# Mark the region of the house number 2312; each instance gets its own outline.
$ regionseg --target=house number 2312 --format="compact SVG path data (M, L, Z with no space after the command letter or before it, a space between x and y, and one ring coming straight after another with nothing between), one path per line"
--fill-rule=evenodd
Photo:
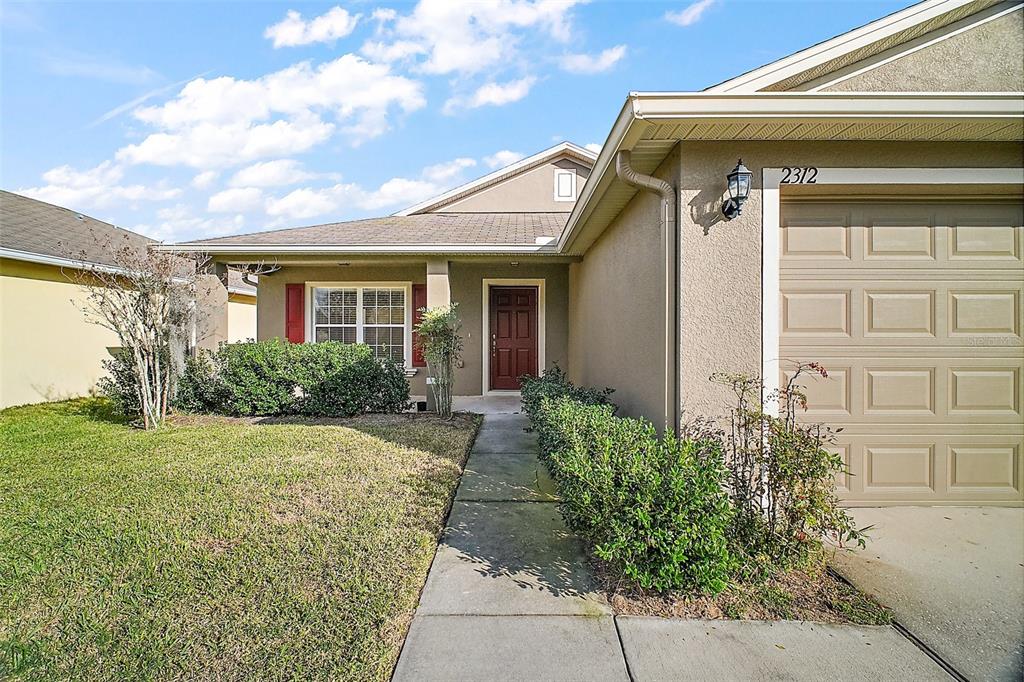
M787 167L782 169L783 172L780 184L816 184L816 180L819 170L815 167Z

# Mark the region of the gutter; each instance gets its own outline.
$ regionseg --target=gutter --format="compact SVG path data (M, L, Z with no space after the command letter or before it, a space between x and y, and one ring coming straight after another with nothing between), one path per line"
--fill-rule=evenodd
M283 255L364 254L406 254L410 255L425 254L518 254L522 253L560 255L553 243L512 245L492 244L438 244L434 245L412 244L348 245L341 244L329 245L318 245L312 244L298 245L236 244L227 245L196 243L185 243L181 244L167 244L151 247L158 251L165 252L184 253L191 252L211 255L260 254Z
M87 261L48 255L5 248L0 248L0 258L15 260L72 269L85 270L90 270L112 274L129 274L129 271L124 268Z
M118 275L128 275L133 274L128 270L121 267L101 264L90 261L86 261L5 248L0 248L0 258L78 270L94 271ZM256 292L228 285L227 290L230 293L256 297ZM183 279L176 279L176 281L186 281Z
M664 420L664 430L679 434L680 420L678 394L679 314L679 251L677 229L677 212L676 189L672 184L658 178L640 173L631 167L631 151L621 150L616 153L616 173L619 179L627 184L642 190L658 194L661 200L660 227L662 236L663 268L665 285L664 298L664 347L665 353Z

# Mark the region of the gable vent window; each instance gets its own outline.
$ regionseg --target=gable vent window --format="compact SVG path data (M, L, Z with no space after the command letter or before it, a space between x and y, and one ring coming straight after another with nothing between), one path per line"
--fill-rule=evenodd
M572 202L576 200L577 196L577 178L575 170L562 170L556 169L554 172L554 200L557 202Z

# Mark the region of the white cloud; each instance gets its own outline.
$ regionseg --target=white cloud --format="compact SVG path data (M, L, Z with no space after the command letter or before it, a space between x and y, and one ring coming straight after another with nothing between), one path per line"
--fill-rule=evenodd
M666 12L665 19L670 22L684 27L692 25L700 21L703 15L717 0L698 0L681 10L674 12Z
M106 161L91 169L80 171L65 165L48 170L41 176L46 185L17 189L18 193L74 210L83 210L91 208L103 208L115 205L132 204L145 201L160 201L172 199L180 195L182 190L161 183L154 187L138 184L121 185L124 175L124 168L110 161Z
M467 97L453 97L446 101L443 111L447 114L451 114L461 109L471 109L486 106L500 106L524 99L537 80L535 77L530 76L503 83L489 82L481 86L471 95Z
M362 15L351 15L346 9L336 6L324 14L308 21L304 21L299 11L289 10L283 20L267 28L264 33L264 37L272 40L274 48L299 46L320 42L330 42L349 35L355 28Z
M412 41L400 40L389 43L380 41L366 41L360 49L362 54L375 61L389 63L404 60L426 52L426 48L420 44Z
M417 178L396 177L388 180L374 189L367 189L355 183L338 183L332 186L320 188L305 187L296 189L280 198L271 197L266 200L265 209L268 215L278 219L278 224L321 217L328 220L337 219L338 214L353 208L370 211L388 208L399 208L420 202L464 181L464 171L477 165L474 159L461 157L449 161L425 167Z
M231 218L202 218L194 216L186 205L178 204L172 207L164 208L157 211L158 224L146 224L136 225L133 230L154 239L172 241L217 237L239 232L245 224L244 215L236 215Z
M571 8L586 0L492 0L485 2L446 0L420 0L410 14L399 16L389 14L381 23L394 21L389 38L418 45L425 58L419 64L419 70L431 74L468 74L479 73L516 55L518 42L527 34L548 36L560 42L568 42L572 37Z
M263 199L262 191L258 188L251 187L243 188L230 188L217 193L210 197L207 204L207 210L216 213L242 213L256 210L262 207Z
M240 170L230 179L228 184L235 187L272 187L296 184L316 177L316 174L303 169L301 163L293 159L279 159L271 161L257 163Z
M116 158L127 163L171 166L186 165L198 168L222 167L270 156L281 156L305 151L328 139L334 131L334 125L324 122L313 114L294 120L278 120L272 123L255 125L238 123L220 126L208 123L202 123L179 132L151 134L141 143L127 146L117 151Z
M269 198L266 203L266 211L268 215L294 220L307 219L338 211L359 193L358 186L338 183L332 187L324 188L303 188L297 189L280 198Z
M484 157L484 163L491 168L498 168L510 165L526 157L522 153L509 150L501 150L489 156Z
M579 74L595 74L604 72L610 69L624 57L628 46L621 44L604 50L597 55L583 54L569 54L562 56L560 67L567 72Z
M604 145L597 143L589 143L585 145L584 144L584 148L594 153L595 154L599 154Z
M389 128L389 112L396 108L409 113L426 104L421 83L391 72L389 65L371 63L351 53L315 67L305 61L251 81L224 77L211 79L197 78L186 85L175 98L160 106L143 107L133 112L135 118L160 130L138 143L120 149L116 157L124 162L216 168L273 156L287 156L310 149L331 137L339 126L320 117L331 113L354 144L383 133Z
M197 189L203 190L212 186L219 176L219 173L215 171L205 171L194 176L190 184Z
M422 176L427 180L433 183L442 184L461 176L464 170L476 166L476 162L473 158L460 157L448 162L441 163L429 166L423 169Z

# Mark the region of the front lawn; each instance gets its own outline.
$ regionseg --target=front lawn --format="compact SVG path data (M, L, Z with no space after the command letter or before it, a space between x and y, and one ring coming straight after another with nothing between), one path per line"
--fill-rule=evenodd
M106 418L98 401L74 401L0 411L0 677L66 679L218 678L387 679L394 665L479 419L463 416L450 423L416 415L371 416L329 423L258 423L218 418L183 420L159 432L141 432Z

